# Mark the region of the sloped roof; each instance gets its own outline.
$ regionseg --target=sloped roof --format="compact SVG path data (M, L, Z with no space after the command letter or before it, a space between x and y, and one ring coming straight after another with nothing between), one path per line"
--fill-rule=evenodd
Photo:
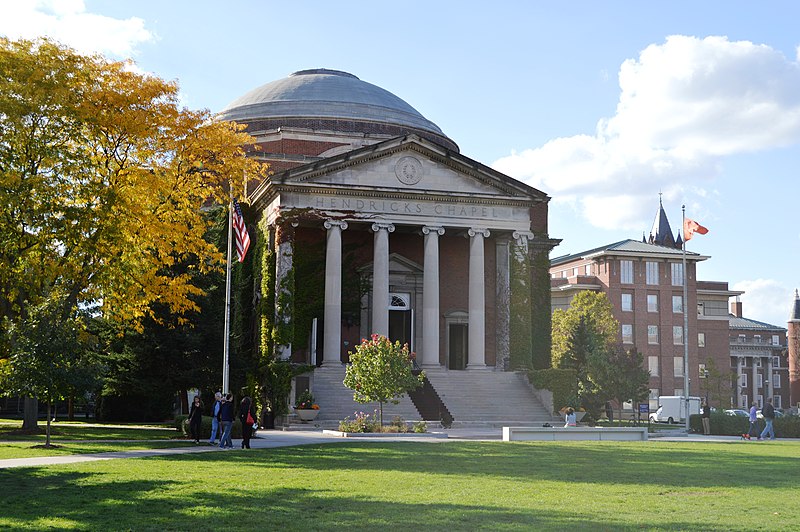
M732 330L751 330L776 331L781 331L786 332L786 328L742 317L738 317L730 313L729 318L729 328Z
M642 242L635 240L627 239L621 241L591 249L586 251L574 254L558 257L551 259L551 266L567 263L577 260L591 258L601 255L640 256L651 256L654 258L678 258L682 257L683 251L670 246L664 246ZM693 252L687 251L686 256L687 260L702 261L710 257Z

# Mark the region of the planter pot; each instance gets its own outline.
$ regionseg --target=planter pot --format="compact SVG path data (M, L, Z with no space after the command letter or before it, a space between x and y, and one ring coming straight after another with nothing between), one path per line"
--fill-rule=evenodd
M581 422L581 421L586 414L586 412L579 412L577 411L575 412L576 422Z
M318 415L320 411L313 409L295 409L294 410L296 414L301 421L306 422L313 421Z

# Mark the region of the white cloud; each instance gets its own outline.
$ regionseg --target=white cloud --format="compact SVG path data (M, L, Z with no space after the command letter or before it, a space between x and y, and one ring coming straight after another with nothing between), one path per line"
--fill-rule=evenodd
M145 28L144 20L134 17L122 20L86 12L84 0L6 0L0 3L0 34L12 39L24 38L29 39L46 36L70 46L83 53L99 53L120 58L127 58L133 56L137 45L154 40L155 36Z
M792 308L794 299L793 289L783 286L780 282L770 279L743 280L734 284L731 289L746 292L740 297L743 304L743 316L747 318L786 328Z
M720 159L726 155L770 149L800 143L800 63L767 46L744 41L732 42L724 37L706 37L671 36L662 44L648 46L637 58L622 63L619 74L621 92L615 116L599 120L595 134L555 139L540 147L525 150L497 160L492 166L552 195L556 202L562 201L581 205L584 218L597 227L627 229L639 227L652 215L652 198L655 190L663 191L666 200L706 196L712 179L720 175Z

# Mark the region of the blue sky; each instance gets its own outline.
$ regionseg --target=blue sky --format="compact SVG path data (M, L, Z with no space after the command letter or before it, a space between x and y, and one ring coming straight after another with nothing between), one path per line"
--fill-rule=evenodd
M675 232L680 226L682 204L688 216L709 227L709 234L692 239L687 249L712 257L699 265L699 279L729 282L732 289L743 290L744 316L784 327L800 280L800 227L794 214L799 202L800 134L800 2L687 1L657 2L585 1L562 2L376 1L168 1L0 0L0 34L13 38L47 35L83 51L97 51L115 59L132 58L139 69L179 81L186 106L218 111L248 90L305 68L329 68L347 71L406 100L459 144L462 153L550 194L550 235L564 240L552 256L574 253L627 238L639 239L652 226L660 194Z

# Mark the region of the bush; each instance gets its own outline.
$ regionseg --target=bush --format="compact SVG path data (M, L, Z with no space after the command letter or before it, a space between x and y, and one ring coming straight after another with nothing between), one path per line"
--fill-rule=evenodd
M354 412L355 418L351 420L349 416L339 422L339 432L363 433L381 432L381 425L376 412L375 411L372 416L363 412Z
M532 370L528 372L529 379L533 386L538 389L545 389L550 390L553 394L553 405L554 409L559 408L570 403L572 398L577 397L577 375L574 369L549 368L540 370Z
M719 412L711 414L711 433L715 435L740 435L749 431L750 426L748 418L740 416L732 416ZM783 438L800 438L800 416L783 416L775 419L774 426L776 437ZM702 423L700 415L692 415L690 418L690 429L694 432L702 433ZM764 420L758 419L758 427L759 433L764 427Z
M416 433L426 433L427 431L427 423L424 421L419 421L413 424L413 432Z
M180 415L175 418L174 425L176 430L180 432L183 437L190 438L190 432L187 415ZM209 439L211 434L212 418L209 416L203 416L201 423L201 439ZM239 439L242 437L241 424L237 418L232 425L231 437L235 439ZM220 435L219 433L215 436L219 439Z

